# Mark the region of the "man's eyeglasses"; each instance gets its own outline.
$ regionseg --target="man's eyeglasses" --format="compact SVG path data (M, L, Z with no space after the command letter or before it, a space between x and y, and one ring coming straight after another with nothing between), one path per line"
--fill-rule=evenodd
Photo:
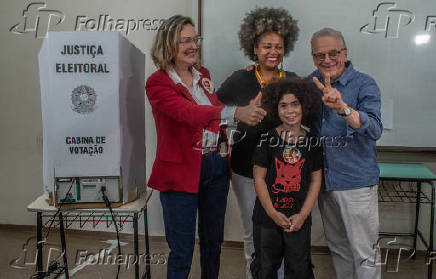
M184 45L185 45L189 44L194 43L197 45L200 45L203 40L203 38L199 36L198 37L190 38L185 38L177 42Z
M337 59L342 51L347 49L345 48L340 49L342 50L334 50L330 51L327 53L312 53L312 56L316 59L314 60L320 61L324 61L328 55L329 58L333 60Z

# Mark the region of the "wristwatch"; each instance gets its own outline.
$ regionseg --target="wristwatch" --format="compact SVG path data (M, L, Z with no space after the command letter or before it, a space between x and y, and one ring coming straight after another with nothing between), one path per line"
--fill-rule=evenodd
M339 115L343 117L349 116L352 112L350 107L347 105L346 105L343 110L345 111L342 113L340 113L338 112Z

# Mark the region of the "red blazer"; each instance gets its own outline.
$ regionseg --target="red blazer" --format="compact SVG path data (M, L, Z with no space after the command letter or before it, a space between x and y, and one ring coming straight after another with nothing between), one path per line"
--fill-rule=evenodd
M156 156L148 183L149 187L162 191L172 190L197 194L199 185L202 153L201 148L203 129L208 129L218 133L221 115L223 107L216 96L215 91L210 85L210 75L207 69L203 67L197 70L202 74L199 83L205 93L209 98L213 106L203 105L197 105L188 90L181 84L175 84L164 70L159 70L153 73L146 82L146 93L152 108L152 112L155 120L157 136L157 147Z

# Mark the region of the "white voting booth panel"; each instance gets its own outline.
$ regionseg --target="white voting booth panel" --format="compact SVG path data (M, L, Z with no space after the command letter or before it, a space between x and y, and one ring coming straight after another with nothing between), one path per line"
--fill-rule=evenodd
M39 63L43 128L43 170L44 192L54 197L56 179L64 189L59 191L59 199L63 198L68 189L73 184L71 193L79 194L75 202L99 201L100 196L94 193L107 182L108 195L112 201L121 201L125 203L136 198L136 193L146 186L145 146L145 125L144 109L145 87L144 80L145 58L143 53L117 32L49 32L43 43L39 55Z

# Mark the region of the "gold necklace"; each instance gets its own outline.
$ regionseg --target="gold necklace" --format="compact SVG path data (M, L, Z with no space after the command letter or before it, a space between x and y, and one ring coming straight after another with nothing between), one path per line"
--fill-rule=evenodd
M262 88L263 87L268 83L268 82L263 79L260 73L259 69L259 65L257 64L255 64L255 73ZM280 80L283 76L283 70L279 70L279 78Z

